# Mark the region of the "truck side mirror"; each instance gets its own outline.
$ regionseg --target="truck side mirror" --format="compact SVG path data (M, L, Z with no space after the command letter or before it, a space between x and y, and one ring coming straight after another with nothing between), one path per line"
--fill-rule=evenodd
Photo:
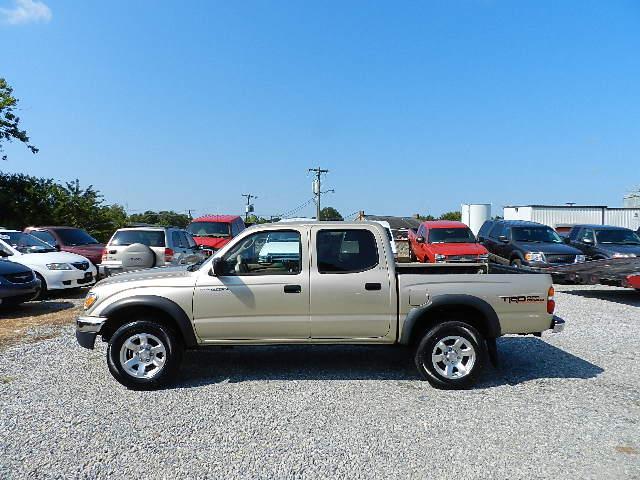
M500 235L498 238L500 242L504 243L508 243L509 241L509 239L504 235Z
M588 244L592 244L594 243L593 239L589 238L583 238L582 241L583 243Z
M425 243L425 238L423 236L419 236L416 238L416 242L419 243Z
M218 257L213 259L212 264L210 275L215 276L222 276L224 272L223 271L223 263L221 258L219 257Z

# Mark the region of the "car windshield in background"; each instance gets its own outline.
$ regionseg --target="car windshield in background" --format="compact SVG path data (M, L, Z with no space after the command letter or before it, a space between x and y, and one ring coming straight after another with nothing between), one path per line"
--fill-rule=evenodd
M92 237L85 231L81 229L56 229L55 231L65 245L75 246L86 245L98 244L99 243L96 239Z
M222 222L193 222L187 226L186 230L194 236L199 237L230 237L230 224Z
M596 230L596 238L598 243L603 244L613 244L636 245L640 245L640 237L631 230L613 229L611 230Z
M546 243L562 243L562 239L560 237L555 231L548 227L512 227L512 237L513 241L523 242Z
M122 230L115 233L110 243L113 246L126 246L139 243L152 247L165 247L165 235L164 231L140 230Z
M21 232L0 232L0 239L21 253L43 253L57 251L52 246L37 238L32 235Z
M476 239L470 229L464 228L434 228L429 231L429 243L475 243Z
M300 242L300 234L297 232L292 232L286 231L288 232L277 232L269 233L266 240L268 243L275 242Z

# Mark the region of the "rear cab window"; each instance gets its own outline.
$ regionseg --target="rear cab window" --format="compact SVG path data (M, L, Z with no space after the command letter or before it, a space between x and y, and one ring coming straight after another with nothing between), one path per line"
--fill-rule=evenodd
M140 243L152 247L166 247L165 238L165 232L161 230L119 230L114 234L109 243L110 246L128 246L136 243Z
M379 264L379 257L376 241L372 231L364 229L322 229L317 232L316 241L317 271L322 274L341 273L355 273L370 270Z

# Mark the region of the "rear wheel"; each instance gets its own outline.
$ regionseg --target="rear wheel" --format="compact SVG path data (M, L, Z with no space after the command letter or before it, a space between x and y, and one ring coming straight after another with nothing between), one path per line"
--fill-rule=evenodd
M167 326L145 319L141 319L121 326L112 336L108 344L107 358L109 370L116 380L130 389L139 390L149 390L159 388L170 382L178 371L182 358L183 346L178 336Z
M479 332L471 326L463 322L457 321L447 321L433 327L425 334L417 347L414 360L419 372L433 387L447 389L462 389L471 386L486 362L486 347L483 339Z

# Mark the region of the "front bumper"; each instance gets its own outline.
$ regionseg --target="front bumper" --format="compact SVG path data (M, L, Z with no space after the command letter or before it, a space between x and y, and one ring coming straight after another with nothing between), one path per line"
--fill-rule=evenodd
M97 274L97 270L95 266L92 265L88 270L84 271L78 269L68 270L48 270L44 276L48 290L59 290L82 287L91 285L96 282ZM90 277L86 274L91 274Z
M565 320L555 315L554 315L552 319L551 325L552 333L559 333L563 331L566 323Z
M107 318L103 317L79 316L76 321L76 339L80 346L89 349L94 349L95 339L104 324L107 320Z

